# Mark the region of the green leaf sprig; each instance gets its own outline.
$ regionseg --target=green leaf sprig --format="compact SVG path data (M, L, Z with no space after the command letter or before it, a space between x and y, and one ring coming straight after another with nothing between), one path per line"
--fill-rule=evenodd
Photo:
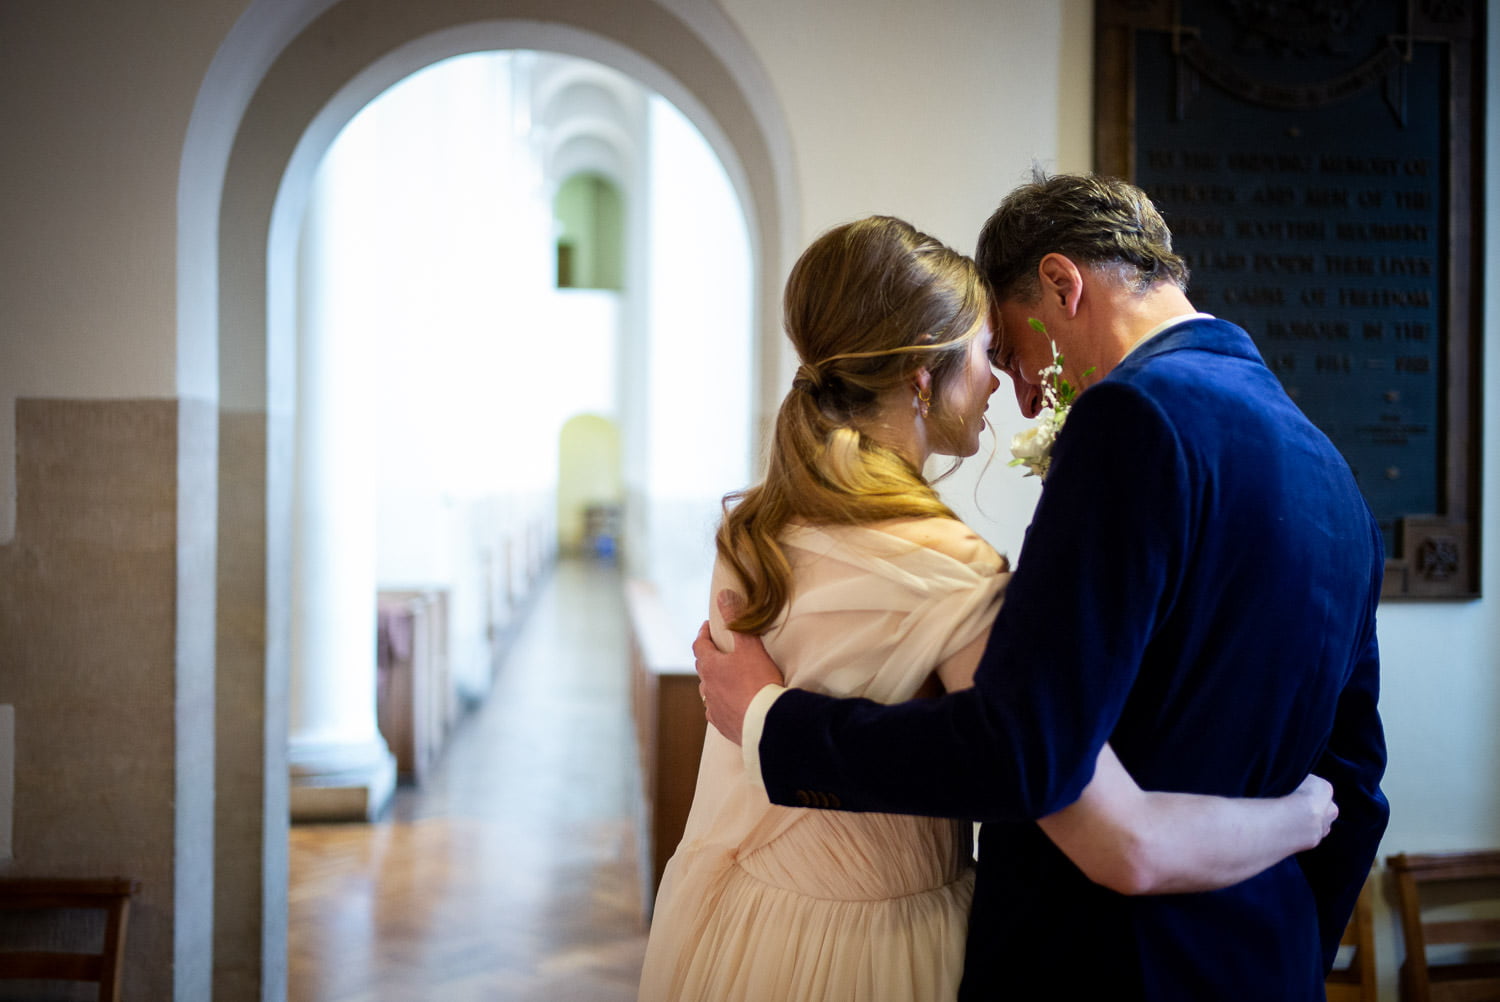
M1064 357L1050 338L1042 321L1034 317L1027 320L1032 329L1048 339L1052 349L1052 363L1038 372L1042 381L1043 407L1037 424L1013 437L1011 447L1014 458L1008 465L1026 467L1028 476L1035 475L1044 480L1050 468L1052 446L1079 392L1063 376ZM1095 371L1095 367L1091 367L1081 375L1085 378Z

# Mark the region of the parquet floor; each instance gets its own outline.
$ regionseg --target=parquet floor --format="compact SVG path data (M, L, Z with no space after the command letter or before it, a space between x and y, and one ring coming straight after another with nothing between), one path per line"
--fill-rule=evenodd
M633 1002L645 943L633 806L639 783L630 719L626 625L619 574L612 566L565 560L549 577L499 671L490 698L458 726L431 778L418 788L401 787L387 816L376 824L294 825L290 843L289 1002L572 1002Z

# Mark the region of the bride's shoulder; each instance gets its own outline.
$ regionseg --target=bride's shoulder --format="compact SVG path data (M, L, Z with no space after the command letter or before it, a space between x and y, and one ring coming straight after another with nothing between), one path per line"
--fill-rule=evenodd
M966 564L983 566L994 565L997 570L1006 570L1009 562L967 525L955 519L932 517L928 518L905 518L876 523L873 528L943 554Z

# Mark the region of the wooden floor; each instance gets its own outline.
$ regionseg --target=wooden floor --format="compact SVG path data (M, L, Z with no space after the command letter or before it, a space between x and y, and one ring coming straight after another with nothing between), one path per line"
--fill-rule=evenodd
M618 574L611 565L565 561L547 580L502 666L489 700L460 724L430 779L419 789L401 787L386 818L374 824L295 825L290 836L289 1002L458 1002L541 999L549 1002L634 1000L645 941L633 805L639 781L630 721L626 622Z

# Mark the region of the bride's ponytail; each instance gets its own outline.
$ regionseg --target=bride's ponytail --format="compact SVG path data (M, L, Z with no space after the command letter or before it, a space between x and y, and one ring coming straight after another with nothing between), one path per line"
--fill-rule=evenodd
M720 555L736 571L747 592L747 603L730 628L757 634L770 629L790 599L791 570L778 538L789 523L860 524L905 517L955 517L920 472L905 458L859 431L859 419L870 415L878 400L926 367L936 395L948 377L964 368L970 344L986 318L990 299L971 260L895 218L873 217L830 230L807 248L789 277L784 300L785 327L802 363L778 412L765 479L757 486L727 495L716 543Z

